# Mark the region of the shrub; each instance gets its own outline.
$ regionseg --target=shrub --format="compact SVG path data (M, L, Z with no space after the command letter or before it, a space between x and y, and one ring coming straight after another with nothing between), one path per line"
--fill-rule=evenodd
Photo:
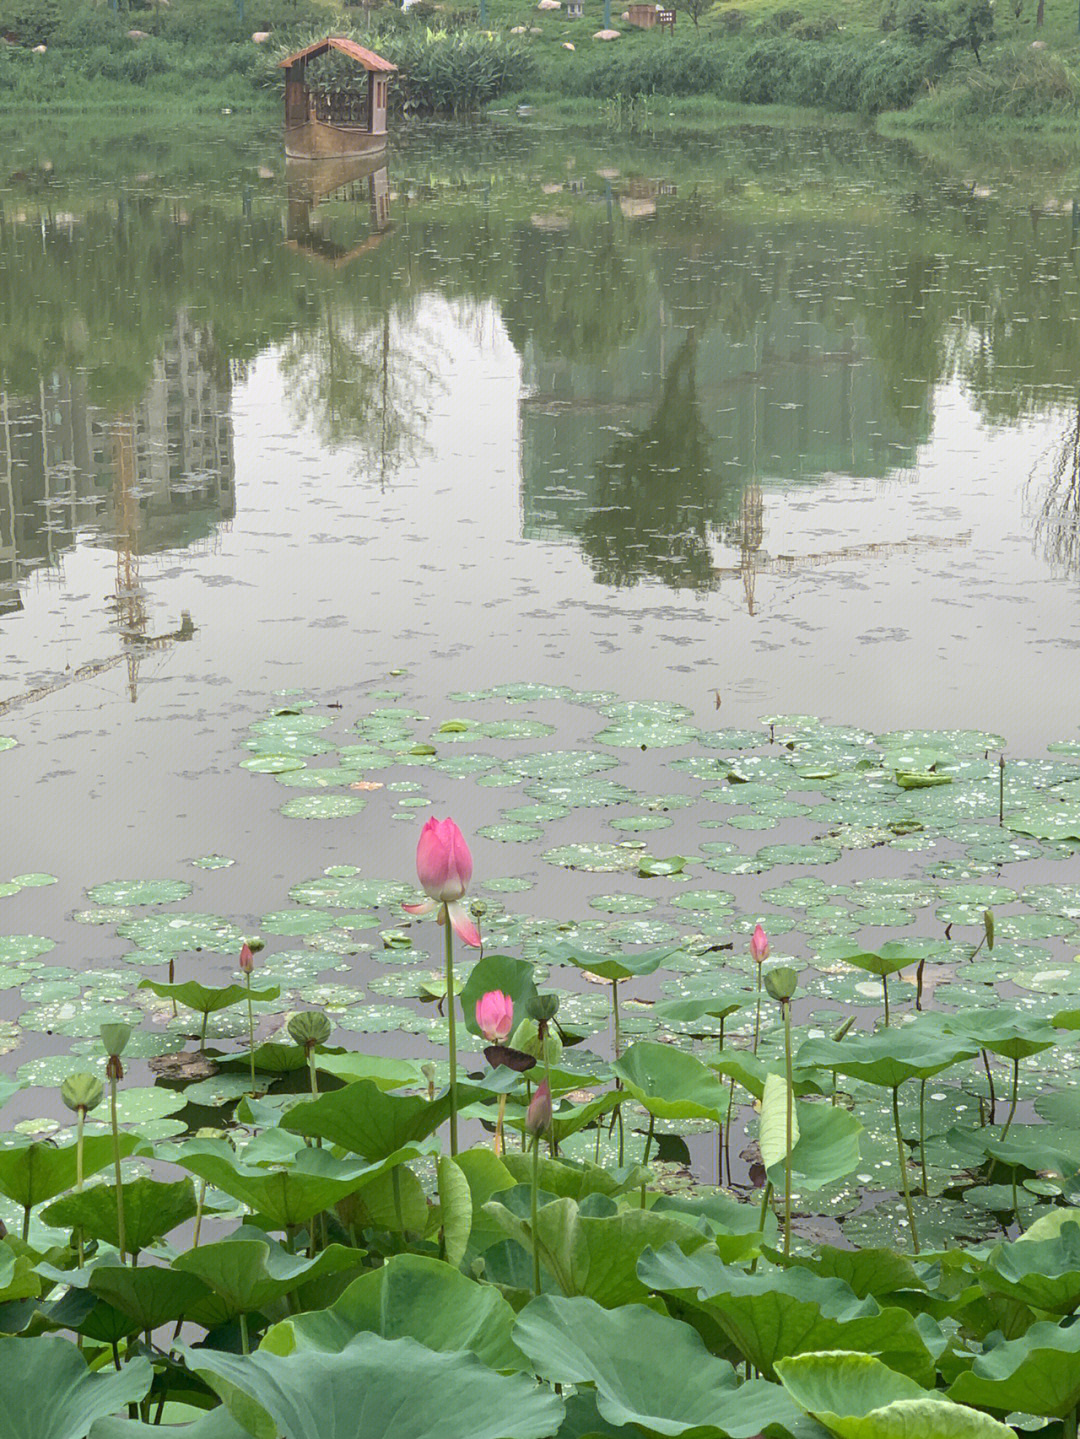
M17 36L22 45L32 46L49 43L63 20L63 11L60 0L0 0L0 33L10 33Z

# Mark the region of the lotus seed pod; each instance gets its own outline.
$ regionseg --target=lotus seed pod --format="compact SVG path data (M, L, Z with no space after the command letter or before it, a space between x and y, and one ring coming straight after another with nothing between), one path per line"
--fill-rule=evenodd
M765 987L771 997L783 1003L789 1002L795 992L798 980L798 973L795 969L785 966L781 966L768 971L764 976Z
M332 1026L326 1015L319 1011L303 1011L293 1016L288 1023L288 1032L297 1045L308 1050L317 1045L325 1044L331 1036Z
M558 1012L559 1006L559 997L554 994L547 993L538 995L530 999L527 1004L527 1012L530 1018L541 1023L546 1023L552 1020Z
M119 1057L124 1051L133 1031L132 1026L122 1023L107 1023L100 1026L100 1036L107 1055Z
M79 1072L68 1076L61 1084L60 1095L65 1105L74 1112L90 1112L98 1106L103 1098L104 1088L100 1079L91 1073Z
M468 908L470 913L474 919L478 920L482 918L486 915L488 906L483 900L476 899L470 901Z
M243 942L251 952L252 954L256 954L265 949L265 942L260 936L250 936L245 938Z

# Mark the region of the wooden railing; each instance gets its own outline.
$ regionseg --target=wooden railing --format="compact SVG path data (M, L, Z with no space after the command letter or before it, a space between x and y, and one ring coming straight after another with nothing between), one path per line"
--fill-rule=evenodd
M369 121L368 101L366 93L347 91L311 91L312 112L316 119L328 124L358 128L367 128Z

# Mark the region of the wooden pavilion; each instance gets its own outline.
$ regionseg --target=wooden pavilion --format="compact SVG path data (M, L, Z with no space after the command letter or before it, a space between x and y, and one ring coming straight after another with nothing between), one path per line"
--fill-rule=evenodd
M386 148L387 85L389 76L398 68L384 58L346 38L330 36L311 45L279 62L285 73L285 136L286 156L296 159L328 159L374 154ZM334 49L360 65L367 73L367 88L360 92L336 88L329 89L308 85L307 65Z

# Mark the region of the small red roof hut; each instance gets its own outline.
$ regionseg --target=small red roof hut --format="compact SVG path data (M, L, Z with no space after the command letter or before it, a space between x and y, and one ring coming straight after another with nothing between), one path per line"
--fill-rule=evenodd
M332 36L316 42L279 62L285 73L285 140L287 157L301 159L319 159L374 154L386 147L387 82L398 68L389 61L345 37ZM308 84L307 65L333 50L358 63L369 75L365 91L322 88Z

